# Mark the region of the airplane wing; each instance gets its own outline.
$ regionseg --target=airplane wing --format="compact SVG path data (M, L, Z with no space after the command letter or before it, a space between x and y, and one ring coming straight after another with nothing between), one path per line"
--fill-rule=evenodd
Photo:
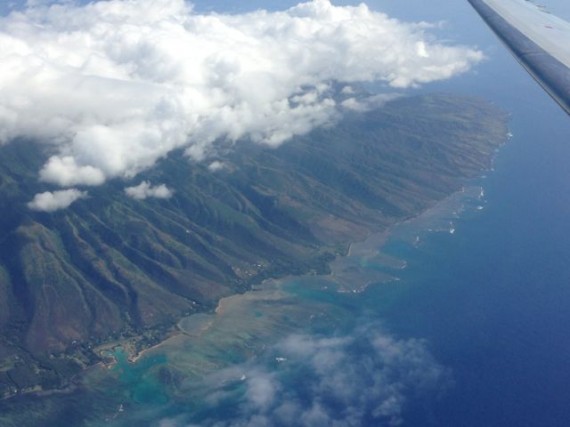
M506 45L521 64L530 74L569 115L570 113L570 23L549 13L541 6L526 0L468 0L488 25Z

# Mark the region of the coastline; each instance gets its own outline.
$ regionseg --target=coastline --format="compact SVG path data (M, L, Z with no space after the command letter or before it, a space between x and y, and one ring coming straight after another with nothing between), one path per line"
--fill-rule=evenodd
M221 298L212 312L200 312L192 315L211 315L215 317L224 316L230 306L241 299L246 299L261 291L280 289L281 284L291 280L312 278L328 280L339 286L336 292L341 293L359 293L365 290L370 284L369 282L354 282L350 288L346 288L346 267L343 262L363 257L372 257L380 254L384 245L388 242L398 228L412 223L428 215L432 212L436 212L447 203L458 197L465 197L465 187L463 187L415 215L396 222L384 230L370 233L366 238L349 243L347 252L343 255L337 255L328 265L331 272L324 274L287 275L278 277L264 279L260 284L253 286L246 292ZM118 362L115 356L109 354L105 356L102 354L120 348L126 352L128 364L135 364L143 358L162 348L182 336L192 337L179 328L178 324L186 316L179 319L171 325L165 337L153 345L136 350L137 341L141 336L104 344L94 351L102 357L110 357L114 360L108 363L103 360L87 367L70 379L70 383L63 388L21 391L10 396L1 397L0 401L7 401L14 398L29 396L44 397L69 394L77 390L81 383L83 377L95 369L112 369ZM377 274L372 282L386 282L399 279L389 276L383 279ZM473 182L485 177L487 172L492 171L492 167L481 171L480 177L468 180ZM484 194L482 187L473 185L472 188L479 189L481 198ZM423 232L443 231L427 228Z
M497 121L485 136L495 135L497 139L480 140L473 138L471 147L465 148L476 160L461 165L455 176L447 177L443 184L427 184L423 187L414 188L408 181L403 181L404 193L395 195L403 210L408 213L415 207L423 206L424 210L416 211L413 215L399 219L385 227L387 216L376 222L384 227L381 231L369 232L365 238L342 244L342 251L337 250L340 244L333 245L324 243L314 253L331 248L336 255L332 261L315 258L310 260L320 268L315 269L307 263L297 265L290 263L292 269L286 270L289 265L283 264L277 268L269 269L259 277L260 282L246 281L248 287L245 293L239 292L217 300L213 308L197 312L196 314L213 313L219 316L226 315L229 302L251 293L267 290L268 285L272 283L282 283L288 279L314 277L321 279L327 279L340 285L344 282L351 282L345 277L352 277L349 270L342 263L357 257L375 254L378 250L390 237L392 230L424 214L458 192L460 183L478 178L492 168L492 163L498 149L508 141L508 132L500 139L498 135L503 126ZM150 328L140 335L127 337L123 340L103 344L103 348L112 348L123 345L128 353L129 362L135 363L145 356L158 350L170 340L184 334L176 329L176 325L183 317L178 317L167 327ZM372 281L365 279L357 283L355 281L351 287L340 288L338 292L362 292ZM362 230L374 224L373 209L368 209L360 222L354 225ZM453 185L455 188L454 192L440 199L441 191ZM109 366L101 361L83 368L80 376L96 365ZM399 263L397 259L388 260L395 268L405 268L405 264ZM454 158L449 159L445 157L440 162L446 168ZM434 170L432 175L437 179L441 179L442 170ZM316 272L326 270L325 264L330 272L326 274L316 274ZM297 275L295 270L303 270L311 273ZM461 147L468 146L463 139L458 145ZM474 166L483 164L487 165L474 171ZM384 280L391 281L391 275L385 275ZM413 194L418 194L419 200L413 199ZM495 147L492 153L488 150L489 146ZM354 211L359 205L349 206ZM451 138L450 146L455 144ZM337 254L344 251L342 256ZM221 284L220 289L226 285ZM368 141L369 145L374 141ZM348 236L344 233L343 238ZM392 203L391 199L386 201Z
M434 222L431 227L420 230L420 234L438 232L454 234L455 233L444 227L438 227L437 220L452 215L462 215L458 211L457 206L465 201L482 200L484 193L480 185L474 183L482 178L491 169L482 171L481 175L477 178L471 179L470 185L465 186L416 215L397 222L382 231L372 233L364 239L350 243L348 252L344 255L339 255L329 263L330 273L324 274L287 275L283 277L269 278L244 293L231 295L220 299L214 311L208 315L214 316L214 320L227 315L233 305L238 305L245 300L256 297L259 292L269 291L286 292L282 290L282 285L288 282L306 279L314 279L328 281L337 285L337 293L361 293L372 283L384 283L400 280L396 277L387 275L383 276L381 272L376 272L370 282L354 282L348 289L346 285L345 262L353 259L372 258L381 255L384 247L399 229L408 226L413 226L417 221ZM182 335L191 338L197 338L178 329L173 334L157 344L142 350L134 357L129 357L129 363L135 363L143 357L161 349ZM405 262L395 259L389 261L388 268L401 269L407 268ZM471 210L478 210L475 204ZM202 315L208 313L197 313L193 315ZM209 324L207 329L213 326Z

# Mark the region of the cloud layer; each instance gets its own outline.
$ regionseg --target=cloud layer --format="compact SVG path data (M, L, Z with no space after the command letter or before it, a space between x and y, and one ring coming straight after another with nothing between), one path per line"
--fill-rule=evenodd
M396 426L401 424L406 409L424 399L428 399L443 392L451 383L450 373L435 361L423 340L398 340L373 325L359 329L349 336L334 338L322 338L306 335L292 335L275 348L272 362L265 364L258 363L223 370L212 375L208 380L213 387L207 399L210 408L203 411L210 416L194 420L192 424L182 416L162 420L161 426L185 426L194 425L224 427L330 426L337 427L370 425L379 426Z
M327 0L314 0L281 12L259 11L240 15L198 14L182 0L110 0L80 6L71 2L29 8L0 19L0 141L7 142L19 136L32 137L56 145L56 153L39 172L41 180L62 186L97 185L112 177L133 177L176 148L185 147L187 154L197 159L207 157L217 139L237 140L247 137L261 143L277 145L291 137L331 121L343 109L331 97L331 82L381 81L397 89L448 78L464 71L482 58L481 53L464 47L453 47L439 43L426 33L428 25L403 23L371 10L365 5L353 7L334 6Z
M27 205L30 209L38 211L51 212L69 207L74 202L79 199L87 196L87 193L74 189L69 189L53 192L45 192L36 194L31 202Z

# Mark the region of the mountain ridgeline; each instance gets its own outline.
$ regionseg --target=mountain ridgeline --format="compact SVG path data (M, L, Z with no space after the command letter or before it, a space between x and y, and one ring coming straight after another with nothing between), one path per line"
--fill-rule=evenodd
M326 273L330 261L347 250L348 244L417 214L458 189L469 179L490 167L494 151L507 139L507 117L503 112L481 100L438 95L397 99L374 111L348 114L333 127L321 128L273 149L242 141L226 149L221 170L209 171L207 163L193 163L177 152L162 160L156 167L131 181L115 180L89 191L89 196L60 211L45 213L31 211L26 205L35 193L54 189L38 181L37 172L49 154L49 146L16 140L0 148L0 378L0 396L61 387L76 373L98 360L97 345L132 337L141 348L160 340L177 319L190 313L213 310L221 297L244 291L267 278L293 275ZM164 183L175 191L171 198L138 200L127 197L122 188L144 181Z

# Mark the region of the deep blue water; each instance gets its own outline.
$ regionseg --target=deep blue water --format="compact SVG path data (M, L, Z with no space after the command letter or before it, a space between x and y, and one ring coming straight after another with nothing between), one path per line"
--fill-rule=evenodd
M502 150L497 160L496 169L483 183L486 191L487 207L477 215L458 220L455 235L437 234L428 238L420 248L408 254L409 266L407 276L411 290L396 303L385 318L393 332L405 336L413 336L427 338L436 359L453 371L455 386L437 406L434 412L434 425L489 426L566 426L570 417L570 259L569 221L570 213L569 124L550 105L539 108L521 108L519 113L513 112L512 128L515 136L510 144ZM422 425L416 420L409 425Z
M477 426L568 426L570 418L570 120L533 82L461 1L444 8L442 2L397 2L377 1L379 6L397 16L414 19L446 19L451 38L470 44L476 44L486 52L488 60L467 76L440 84L427 86L424 90L441 90L479 95L491 100L512 113L511 128L515 138L499 153L494 170L482 183L486 192L486 208L480 214L457 220L455 235L435 234L428 238L419 249L401 253L409 261L406 273L407 291L399 295L383 317L393 332L401 336L426 338L437 360L453 371L455 385L435 407L428 420L425 411L409 415L406 425ZM568 4L552 1L545 4L566 17ZM377 297L381 299L387 291L377 289Z
M487 207L478 215L458 220L454 236L434 235L415 253L410 253L408 276L413 289L394 306L386 319L392 330L400 335L426 337L437 360L452 369L456 385L433 410L433 425L450 426L568 426L570 419L570 202L570 119L547 97L494 40L482 37L481 45L491 57L476 75L460 79L445 87L455 91L481 94L502 106L512 113L511 127L514 137L498 156L494 171L482 182L486 191ZM408 425L427 425L429 420L413 419Z

